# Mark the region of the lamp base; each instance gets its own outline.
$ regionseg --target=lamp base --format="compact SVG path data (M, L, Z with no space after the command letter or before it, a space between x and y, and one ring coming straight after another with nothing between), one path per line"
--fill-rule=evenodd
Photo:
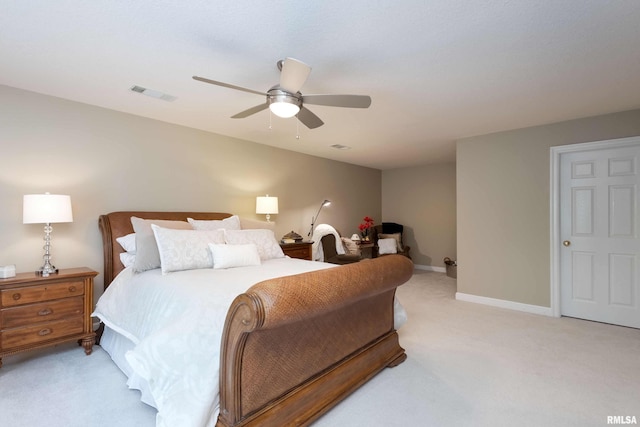
M44 266L39 269L35 271L36 275L46 277L53 274L58 274L59 270L60 269L53 267L55 266Z

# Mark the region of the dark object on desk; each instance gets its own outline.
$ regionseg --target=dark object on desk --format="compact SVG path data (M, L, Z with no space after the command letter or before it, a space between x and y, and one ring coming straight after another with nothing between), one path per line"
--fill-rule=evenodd
M376 225L372 228L372 241L378 248L378 240L381 238L395 238L397 242L397 253L405 256L411 259L410 252L410 246L404 245L403 236L404 225L390 222L383 222L382 224Z
M324 261L330 263L343 265L357 262L362 259L359 255L343 254L338 254L336 248L336 237L332 234L327 234L321 238L321 241L324 258Z
M288 233L282 237L281 241L283 242L281 243L295 243L302 242L303 238L298 234L293 231L289 232L291 233Z

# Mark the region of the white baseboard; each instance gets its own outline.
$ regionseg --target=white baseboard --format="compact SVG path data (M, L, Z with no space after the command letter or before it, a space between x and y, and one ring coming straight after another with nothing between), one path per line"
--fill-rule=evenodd
M552 317L553 315L550 307L546 307L515 302L511 301L492 298L456 292L455 298L458 300L482 304L497 307L530 313L540 315L548 316Z
M446 268L444 267L431 266L414 264L414 268L420 270L433 271L437 272L446 273Z

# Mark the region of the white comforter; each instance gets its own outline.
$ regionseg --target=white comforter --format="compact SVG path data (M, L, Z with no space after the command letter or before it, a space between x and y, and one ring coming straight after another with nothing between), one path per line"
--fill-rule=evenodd
M158 410L156 426L160 427L191 426L195 427L214 426L219 408L219 350L226 313L233 299L254 284L267 279L329 268L335 265L289 258L266 260L262 265L221 270L205 269L183 271L162 275L160 269L134 274L129 267L118 275L98 301L94 314L107 326L130 339L136 346L125 355L133 371L148 382L154 405ZM404 309L396 302L396 327L405 320Z

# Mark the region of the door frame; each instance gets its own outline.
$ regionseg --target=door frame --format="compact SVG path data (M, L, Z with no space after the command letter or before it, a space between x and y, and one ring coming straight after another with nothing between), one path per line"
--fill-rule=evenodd
M608 148L620 148L640 144L640 136L566 145L551 147L550 152L550 256L551 269L550 270L550 300L551 316L556 317L561 317L560 284L560 249L561 244L560 227L560 156L565 153L598 150Z

